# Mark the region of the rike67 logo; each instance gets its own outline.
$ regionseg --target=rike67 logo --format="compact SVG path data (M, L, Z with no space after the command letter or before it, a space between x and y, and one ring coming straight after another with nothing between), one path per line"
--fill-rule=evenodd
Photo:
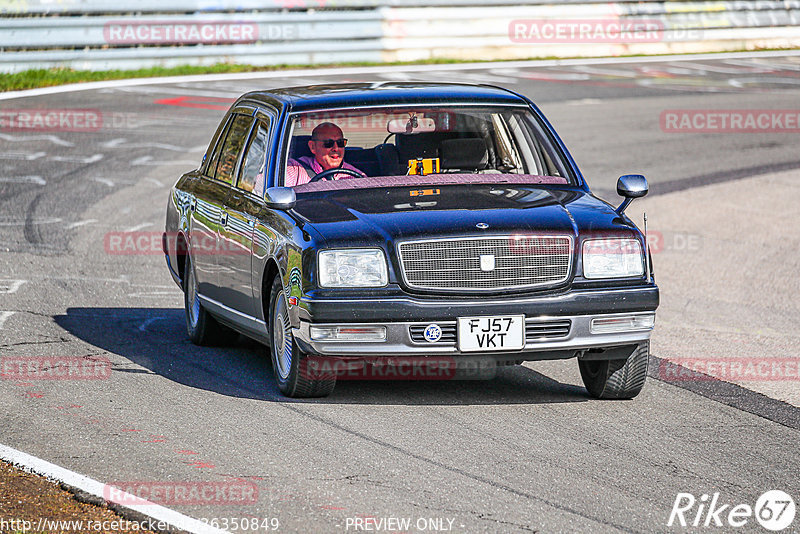
M765 529L774 532L779 532L789 527L794 521L796 510L795 502L789 494L780 490L771 490L762 494L756 501L754 507L744 503L738 504L727 503L720 499L720 493L716 492L711 496L704 494L698 499L692 493L678 493L670 514L667 526L723 528L727 531L731 528L739 528L751 525L747 530L751 532L753 519Z

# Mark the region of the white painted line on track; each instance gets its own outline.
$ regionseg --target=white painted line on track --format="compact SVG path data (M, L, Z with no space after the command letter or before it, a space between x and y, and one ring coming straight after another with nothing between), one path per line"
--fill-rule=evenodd
M117 179L116 181L107 178L101 177L91 177L90 180L98 182L103 184L109 187L114 187L116 183L125 185L129 185L137 183L136 181L132 180ZM130 213L130 208L126 212L123 208L123 213Z
M10 294L15 293L21 286L27 282L27 280L17 279L2 279L0 282L0 293L6 294Z
M73 223L71 223L65 226L66 229L71 229L90 224L97 222L97 220L95 219L87 219L89 220L80 221Z
M125 232L134 232L153 225L155 224L151 222L147 222L129 228L125 230L122 231Z
M719 60L800 56L800 50L783 50L781 51L718 53L626 57L616 58L612 57L548 60L537 60L452 64L376 66L368 67L304 69L276 71L197 75L154 78L145 78L91 82L0 93L0 100L9 100L28 97L82 91L145 85L244 80L295 78L305 76L313 77L326 76L345 76L399 72L431 72L477 70L500 68L508 69L521 68L536 68L561 66L651 63L657 62Z
M0 159L22 160L31 161L38 159L47 155L46 152L25 153L19 152L7 152L0 154Z
M46 181L41 176L35 175L30 176L0 176L0 182L5 183L30 183L43 186L46 185Z
M196 147L183 147L161 143L153 143L149 142L143 143L128 143L126 139L122 138L118 138L99 144L105 148L115 148L122 147L127 149L130 148L153 148L181 152L190 152L194 151L205 150L206 146Z
M55 156L49 159L53 161L68 162L82 163L86 164L93 163L99 161L103 159L103 154L96 154L87 157L75 156Z
M16 313L15 311L0 311L0 330L2 330L5 323L10 317Z
M0 459L19 466L30 471L73 487L105 500L104 493L106 485L93 479L7 446L0 444ZM200 521L168 508L150 502L120 490L116 492L122 501L140 502L144 500L145 504L128 505L124 507L149 517L158 522L166 523L176 528L194 533L203 534L208 533L212 534L225 533L226 531L212 527Z
M61 218L50 217L46 218L42 218L34 219L30 221L24 220L0 221L0 227L13 226L24 226L29 223L34 226L38 225L49 224L53 224L62 222ZM0 182L3 182L2 178L0 178Z
M133 166L156 166L179 165L191 165L196 167L198 165L198 161L181 160L163 161L154 161L152 156L144 156L137 158L129 163Z
M175 297L183 297L183 293L179 291L155 291L151 292L131 293L126 294L127 297L132 298L152 298Z
M46 135L13 135L0 133L0 139L12 142L23 142L35 140L47 140L57 145L71 147L75 144L64 140L54 135L44 134ZM2 95L0 95L0 99L2 99Z
M143 332L147 331L147 327L154 322L158 320L164 319L167 318L163 316L160 316L156 317L150 318L145 321L139 326L138 330Z

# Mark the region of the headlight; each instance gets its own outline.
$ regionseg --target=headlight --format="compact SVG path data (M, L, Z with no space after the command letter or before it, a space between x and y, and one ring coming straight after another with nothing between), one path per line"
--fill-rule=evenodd
M319 269L319 282L321 287L378 287L385 286L388 282L387 268L385 256L381 249L342 249L340 250L325 250L320 252L318 257Z
M597 239L584 241L582 254L584 277L588 279L613 278L640 276L644 275L644 267L642 251L638 240L632 239Z

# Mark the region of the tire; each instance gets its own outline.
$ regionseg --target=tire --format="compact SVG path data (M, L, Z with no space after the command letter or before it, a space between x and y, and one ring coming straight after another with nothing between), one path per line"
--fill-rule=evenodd
M333 372L322 373L309 368L308 355L300 351L294 339L288 313L287 300L279 274L274 280L271 288L269 313L271 342L269 349L274 373L279 389L285 396L297 398L324 397L329 395L335 387L336 377Z
M193 344L200 346L219 345L230 341L236 333L221 325L204 309L198 298L196 277L190 256L187 255L184 270L184 301L187 332L189 338Z
M640 344L636 350L625 360L599 360L579 361L580 372L585 386L591 396L600 399L631 399L638 395L643 387L647 376L649 353L649 341Z

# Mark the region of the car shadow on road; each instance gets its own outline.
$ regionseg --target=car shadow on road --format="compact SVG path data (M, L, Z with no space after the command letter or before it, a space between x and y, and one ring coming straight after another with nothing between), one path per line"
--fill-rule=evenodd
M111 354L112 372L127 373L153 373L186 386L205 390L228 396L275 402L338 404L430 405L523 404L578 402L590 400L585 388L560 382L524 366L499 367L491 379L446 380L339 380L334 391L329 397L318 399L288 399L279 393L265 347L242 336L228 345L212 347L199 347L192 344L186 336L183 308L68 308L66 315L55 316L56 323L72 335ZM112 356L117 355L128 363Z

